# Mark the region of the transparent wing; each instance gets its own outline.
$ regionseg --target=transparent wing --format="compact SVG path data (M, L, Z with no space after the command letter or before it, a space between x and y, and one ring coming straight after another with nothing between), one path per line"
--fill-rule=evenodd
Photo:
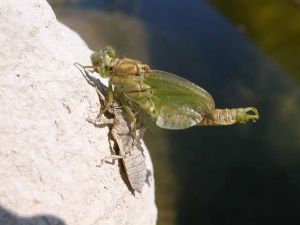
M196 125L202 120L204 113L214 108L215 106L212 96L205 90L193 83L181 77L163 71L153 70L151 72L145 75L144 83L148 84L151 88L152 93L151 98L154 107L156 118L156 124L160 127L170 129L184 129Z

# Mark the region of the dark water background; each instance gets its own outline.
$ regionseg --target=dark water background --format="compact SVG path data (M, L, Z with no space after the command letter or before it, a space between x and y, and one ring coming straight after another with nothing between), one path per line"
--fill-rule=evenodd
M80 33L92 49L97 50L106 45L114 46L120 55L141 60L154 68L180 75L200 85L212 94L218 108L248 106L256 106L259 110L261 118L257 123L227 127L198 127L180 131L163 130L155 127L149 129L146 140L154 164L156 187L156 199L159 211L158 225L209 225L300 224L300 62L300 7L296 0L253 0L249 1L227 0L212 0L208 1L194 0L179 1L173 0L80 0L53 4L58 19Z

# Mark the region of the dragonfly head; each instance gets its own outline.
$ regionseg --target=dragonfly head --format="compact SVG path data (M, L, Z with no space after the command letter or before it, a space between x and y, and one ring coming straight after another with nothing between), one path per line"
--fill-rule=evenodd
M112 47L108 46L98 52L94 52L90 57L92 64L95 69L95 71L105 78L110 76L109 66L111 61L111 59L116 58L116 52Z

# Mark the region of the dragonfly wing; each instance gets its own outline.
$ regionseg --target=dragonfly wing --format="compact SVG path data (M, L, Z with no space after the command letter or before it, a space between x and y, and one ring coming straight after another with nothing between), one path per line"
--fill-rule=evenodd
M196 125L202 120L205 113L206 113L215 107L214 101L211 95L205 90L193 83L181 77L163 71L153 70L145 75L144 83L148 84L151 88L151 98L155 112L156 118L156 124L160 127L170 129L184 129Z
M183 108L176 108L169 105L166 107L160 107L157 111L157 117L156 122L157 126L167 129L183 129L188 128L194 126L199 123L202 119L202 115L191 111L191 112L188 111ZM160 100L156 100L154 101L157 106L158 101Z

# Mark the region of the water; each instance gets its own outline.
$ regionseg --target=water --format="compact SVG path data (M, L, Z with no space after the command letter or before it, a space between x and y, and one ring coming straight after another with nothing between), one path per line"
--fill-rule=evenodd
M222 1L212 0L213 5L199 0L176 1L172 0L140 0L112 1L87 0L76 3L70 3L56 9L59 19L80 32L90 46L96 50L108 44L116 47L121 55L141 60L155 68L180 75L200 85L212 94L219 108L246 106L256 106L259 110L261 118L256 124L239 125L230 127L198 127L180 131L168 131L153 127L146 138L155 168L156 196L159 209L159 224L166 225L180 224L198 225L255 224L299 224L300 220L298 214L300 195L300 97L299 80L300 69L297 63L286 63L297 56L297 42L273 42L272 49L276 49L276 43L280 43L281 50L286 45L285 55L280 51L269 51L264 42L268 37L266 33L256 32L260 20L265 21L257 14L261 8L260 1L253 1L253 9L247 18L238 10L243 4L238 1L228 1L229 5L223 5ZM292 29L281 35L283 26L271 26L270 30L281 37L291 36L300 38L299 28ZM272 7L272 4L263 4L271 12L282 9ZM300 16L300 12L293 9L293 13ZM247 27L255 27L247 33ZM240 21L247 22L240 26ZM237 18L235 12L240 12ZM285 15L281 13L283 21Z

